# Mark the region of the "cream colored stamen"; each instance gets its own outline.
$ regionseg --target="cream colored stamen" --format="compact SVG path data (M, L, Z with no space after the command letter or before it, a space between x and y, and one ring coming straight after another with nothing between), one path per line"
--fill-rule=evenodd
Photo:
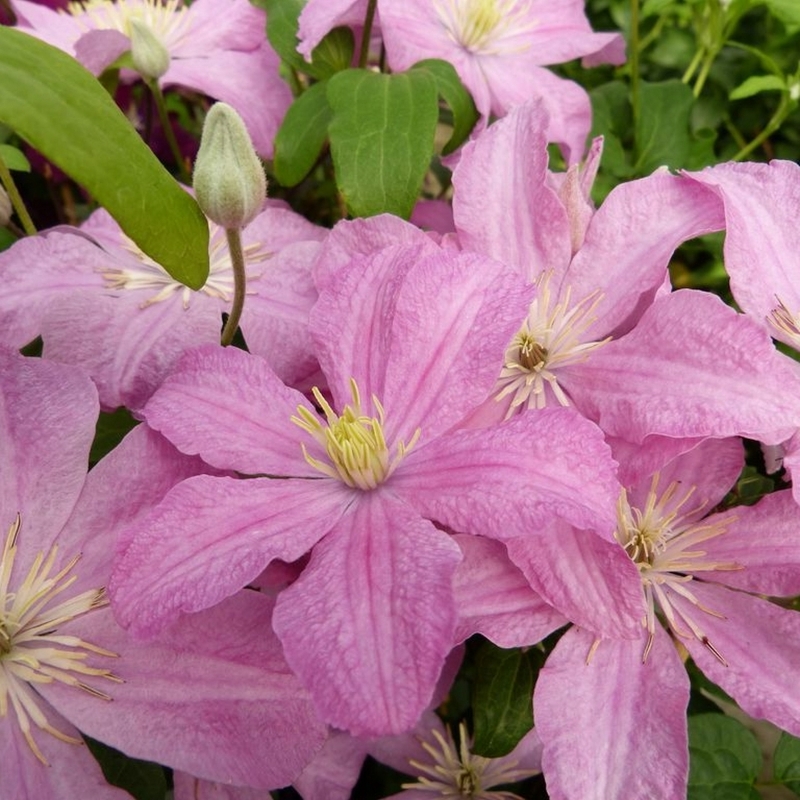
M148 27L169 49L180 43L190 31L189 22L186 15L187 8L181 0L127 0L117 3L110 0L85 0L81 2L70 2L66 9L86 30L101 29L117 30L127 36L131 35L130 21L135 18Z
M544 408L548 403L548 388L560 405L567 406L571 403L558 382L557 369L581 362L593 351L610 341L610 337L600 341L580 342L582 337L595 320L594 312L603 297L598 293L593 293L575 305L571 305L571 291L568 287L561 300L553 299L550 288L550 275L544 275L539 282L537 295L531 305L527 319L506 350L504 364L495 391L497 401L510 396L511 403L506 417L526 408Z
M18 514L8 531L0 562L0 717L6 717L10 708L14 711L19 728L34 754L42 763L48 764L34 738L33 731L35 727L65 742L79 744L80 740L66 734L54 727L41 707L35 685L56 681L81 690L94 697L110 701L110 696L86 681L99 678L115 682L121 682L110 670L89 666L86 662L91 654L114 658L116 654L74 636L58 634L59 627L71 620L108 604L103 588L90 590L58 603L53 601L77 580L73 572L80 556L73 557L61 570L52 575L58 556L58 546L54 545L47 554L41 552L37 554L27 574L15 592L10 590L10 581L17 552L21 520Z
M441 23L452 40L465 49L475 54L488 55L522 52L531 46L524 38L537 26L529 18L531 0L434 0L434 7Z
M104 268L101 273L109 290L141 290L149 295L139 304L143 308L166 300L180 293L183 309L188 309L195 292L170 276L163 267L148 257L126 236L123 245L140 263L138 267ZM234 289L233 269L224 231L218 226L211 224L209 277L199 292L227 303L231 302ZM257 280L261 273L252 268L270 258L272 254L260 243L251 243L243 248L247 273L247 285Z
M697 573L708 571L729 571L743 569L738 563L716 561L708 557L702 543L724 534L734 518L727 514L723 519L700 518L705 504L698 505L686 512L682 512L695 491L695 487L684 488L677 482L672 482L662 494L658 492L659 475L655 474L643 509L631 507L624 488L618 500L616 538L639 570L646 601L646 613L642 624L649 633L643 656L643 663L647 659L655 637L656 604L675 635L680 638L697 638L722 664L727 662L710 641L698 621L679 611L670 601L665 587L687 600L696 608L706 614L724 619L724 614L701 604L689 586Z

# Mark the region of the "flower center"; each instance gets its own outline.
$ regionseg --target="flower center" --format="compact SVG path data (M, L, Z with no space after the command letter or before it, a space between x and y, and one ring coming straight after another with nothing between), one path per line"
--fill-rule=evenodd
M408 451L416 444L421 432L418 428L408 445L400 440L393 457L386 443L383 430L384 408L373 394L372 401L378 412L378 417L371 417L363 412L358 388L355 379L350 379L352 403L345 406L341 415L337 415L316 386L312 391L319 406L325 414L327 424L303 406L298 406L298 415L291 418L294 423L311 434L326 451L327 461L322 461L310 455L303 444L303 452L307 462L327 476L340 479L350 487L365 490L374 489L388 478Z
M556 370L583 361L589 353L610 341L610 337L600 341L581 342L581 337L595 320L593 313L602 298L599 293L593 293L575 305L571 305L571 288L565 291L563 300L555 302L550 289L550 275L544 275L539 282L537 295L531 304L528 316L519 332L515 335L505 353L504 364L495 391L497 401L511 395L511 402L507 417L524 408L544 408L553 397L564 407L571 403L557 380Z
M8 531L0 561L0 718L6 717L10 707L14 711L19 727L32 751L42 763L48 764L33 736L32 725L68 743L81 744L79 740L60 731L51 725L40 705L35 685L56 681L82 690L95 697L110 701L110 696L85 682L87 678L99 678L120 682L109 670L89 666L85 661L92 653L113 658L117 655L73 636L58 634L58 628L65 623L107 604L104 588L90 590L56 603L55 598L69 588L77 578L70 574L81 557L75 556L59 571L51 576L59 549L55 544L47 554L39 553L16 591L8 591L16 554L21 521L18 514Z
M144 254L132 240L123 236L123 246L140 262L138 266L121 268L113 267L103 269L101 273L109 290L139 290L148 292L149 296L141 304L141 309L165 300L177 294L181 295L183 308L188 310L194 291L172 278L163 267ZM210 234L210 264L209 277L199 292L227 303L231 302L234 289L233 269L224 229L212 223ZM251 243L243 248L246 268L269 259L273 253L266 250L261 243ZM247 283L258 279L261 273L247 272Z
M695 490L693 485L680 494L683 487L679 482L672 482L662 494L658 493L659 473L654 476L643 510L630 506L626 490L622 490L617 506L617 525L614 536L638 568L646 600L646 612L643 623L649 634L643 655L643 663L647 658L655 635L656 603L670 628L678 638L697 638L725 665L724 658L709 641L698 621L679 611L670 601L666 588L689 601L697 610L724 619L723 614L702 605L688 586L697 574L706 571L725 571L742 569L741 565L729 562L718 562L708 557L701 544L725 533L733 517L726 515L723 519L701 518L704 503L682 512Z
M473 800L520 800L518 795L503 791L498 792L486 791L497 785L513 783L536 774L535 770L516 769L517 762L483 757L472 754L465 724L459 725L460 747L456 746L450 730L446 729L445 735L435 729L431 732L434 741L420 740L421 747L432 757L430 764L410 759L409 764L418 775L417 782L402 785L402 789L417 789L433 793L437 796L447 798L469 798Z
M526 18L530 9L530 0L434 0L434 7L441 22L454 42L470 52L486 55L525 51L530 45L517 39L530 32L536 25Z
M187 32L188 26L183 0L146 0L114 2L110 0L78 0L67 5L67 12L83 22L86 30L99 29L115 29L130 37L131 33L130 24L131 19L137 19L149 27L155 36L166 45L174 47Z

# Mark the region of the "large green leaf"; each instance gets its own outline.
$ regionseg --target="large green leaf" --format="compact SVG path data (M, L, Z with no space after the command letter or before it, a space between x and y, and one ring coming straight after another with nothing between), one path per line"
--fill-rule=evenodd
M502 649L487 641L482 644L476 658L476 672L473 686L474 752L482 756L494 758L507 755L533 726L532 694L536 667L534 651L510 650Z
M688 792L688 800L758 800L759 796L754 787L755 780L761 768L762 756L756 739L741 723L725 715L711 713L689 717L689 734L690 768Z
M454 67L448 62L438 59L427 59L412 65L412 70L423 71L427 72L436 80L437 90L452 111L453 121L453 133L443 149L444 156L451 153L466 139L477 121L479 116L472 97L461 81Z
M432 155L438 114L438 83L429 72L416 70L388 75L350 68L328 79L327 97L334 114L328 129L338 185L352 213L361 217L387 212L408 218L414 206Z
M297 98L289 108L275 138L274 172L278 180L285 186L293 186L299 183L308 173L320 155L328 135L328 125L332 116L332 111L327 99L325 81L311 86Z
M658 83L641 82L640 89L641 111L635 133L638 155L636 170L639 174L645 175L664 165L674 168L686 167L692 147L690 117L694 98L690 88L677 79Z
M773 764L775 780L784 785L796 794L800 795L800 739L783 731L775 751Z
M97 80L69 55L22 32L0 25L0 119L90 192L93 196L117 221L125 232L145 253L162 266L177 280L196 290L204 285L209 271L208 224L193 198L187 194L159 162Z

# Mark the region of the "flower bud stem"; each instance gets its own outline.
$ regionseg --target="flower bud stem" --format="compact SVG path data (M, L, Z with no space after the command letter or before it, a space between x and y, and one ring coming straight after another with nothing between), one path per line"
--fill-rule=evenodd
M358 66L362 69L366 67L367 63L371 36L374 18L377 4L377 0L369 0L365 20L359 56Z
M11 173L0 155L0 180L8 195L14 209L22 225L26 235L35 235L37 231L20 195L13 180Z
M226 234L233 272L234 278L234 295L231 310L221 335L221 346L229 346L232 342L240 320L244 304L246 288L246 278L244 257L240 232L237 228L226 229Z
M169 118L163 93L157 80L146 80L146 82L153 96L163 131L178 168L181 181L187 185L191 185L191 178L184 159L179 147Z

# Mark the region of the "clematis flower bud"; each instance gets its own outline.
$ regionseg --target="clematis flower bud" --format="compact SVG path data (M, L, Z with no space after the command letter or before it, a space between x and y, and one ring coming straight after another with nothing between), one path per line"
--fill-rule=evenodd
M165 45L152 29L146 23L139 19L133 18L130 22L131 55L135 68L143 78L157 80L168 71L170 61L170 55Z
M12 213L12 205L9 197L5 189L0 185L0 227L5 227L10 221Z
M197 200L204 213L213 221L227 229L236 229L244 227L261 211L266 193L266 178L262 164L255 152L251 139L239 114L227 104L218 102L209 111L205 121L199 150L195 163L193 182Z

